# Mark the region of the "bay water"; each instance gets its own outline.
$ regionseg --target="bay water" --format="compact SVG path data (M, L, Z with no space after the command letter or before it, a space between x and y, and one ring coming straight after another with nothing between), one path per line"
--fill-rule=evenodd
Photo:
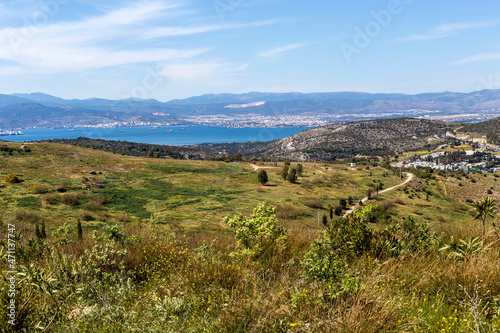
M245 128L232 128L208 126L159 126L157 127L138 127L116 128L78 128L70 129L66 128L60 129L28 129L22 130L23 135L18 135L0 136L0 139L8 141L25 142L52 139L67 139L83 137L98 139L144 143L164 145L175 145L173 146L207 143L248 142L250 141L257 142L277 140L300 132L309 129L309 127L277 127L272 128L268 127L264 128L259 127Z

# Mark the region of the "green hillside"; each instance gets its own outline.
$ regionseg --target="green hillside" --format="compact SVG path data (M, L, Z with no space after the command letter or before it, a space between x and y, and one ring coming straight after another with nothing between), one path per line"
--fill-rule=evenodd
M356 165L302 163L303 171L295 183L282 179L283 164L173 160L127 156L80 147L46 142L33 144L3 143L0 153L0 227L4 238L0 252L3 267L14 265L19 274L15 276L16 326L0 321L1 330L103 332L407 332L466 331L480 325L490 331L500 328L499 235L489 226L483 251L481 247L481 226L470 203L479 199L473 185L492 188L492 197L498 198L498 174L474 174L458 181L458 175L414 171L415 177L407 184L377 196L377 192L402 183L399 170L377 162ZM11 269L3 268L0 285L2 304L0 315L6 318L9 313ZM330 220L330 211L342 215L347 211L337 206L352 204L369 193L372 198L346 219L336 216ZM265 170L269 180L264 186L258 182L257 172ZM9 242L16 242L15 261L7 255Z

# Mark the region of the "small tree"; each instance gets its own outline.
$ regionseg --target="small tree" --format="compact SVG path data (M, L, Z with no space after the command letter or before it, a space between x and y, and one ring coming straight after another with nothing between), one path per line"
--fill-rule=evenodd
M341 206L336 206L334 212L336 216L340 216L342 215L342 211L343 211Z
M153 150L149 150L147 156L149 158L153 158Z
M289 168L289 166L285 165L284 165L281 171L281 175L285 181L286 180L287 180Z
M328 224L328 219L326 215L323 215L322 218L322 222L324 226L327 226Z
M295 168L291 168L288 174L287 178L289 182L294 183L296 182L297 178L297 170Z
M41 237L42 239L41 234L38 224L36 224L35 233L36 237L39 239L41 239Z
M486 225L486 221L488 217L494 217L495 211L495 203L496 199L491 197L482 197L481 199L473 203L475 209L477 214L474 219L480 219L482 222L482 241L484 246Z
M234 156L234 160L240 162L243 160L243 156L241 152L237 152Z
M334 213L333 208L330 207L329 211L330 217L330 219L333 219Z
M160 152L156 152L154 155L155 158L160 158L161 157L161 153Z
M303 173L303 168L302 164L297 164L297 175L300 177L302 177Z
M347 205L347 201L344 199L339 199L339 204L342 209L346 209Z
M41 238L45 239L47 237L46 232L45 221L42 221L42 223L40 233Z
M78 219L77 222L77 227L78 239L81 240L83 239L83 234L82 225L80 219Z
M258 181L263 185L265 185L268 181L268 176L266 171L264 170L260 170L258 174Z
M286 160L285 162L284 160L284 165L286 166L290 166L291 162L290 164L290 161Z

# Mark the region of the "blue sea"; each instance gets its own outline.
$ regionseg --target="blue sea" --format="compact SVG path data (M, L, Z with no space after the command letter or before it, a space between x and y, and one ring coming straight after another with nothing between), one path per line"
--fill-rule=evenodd
M102 128L86 128L64 129L28 129L22 130L23 135L18 135L0 136L0 139L8 141L26 142L40 140L85 137L97 139L128 141L134 142L165 145L188 145L204 143L217 143L238 142L238 143L251 141L255 142L281 139L308 129L310 127L290 127L268 128L232 128L205 126L188 126L184 127L174 126L159 126L157 127Z

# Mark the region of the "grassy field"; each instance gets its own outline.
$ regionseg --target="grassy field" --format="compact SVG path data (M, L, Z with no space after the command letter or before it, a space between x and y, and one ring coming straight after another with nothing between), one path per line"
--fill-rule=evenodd
M355 195L355 189L358 197L365 197L369 187L380 181L387 188L401 181L383 168L366 167L354 169L343 165L305 165L303 176L294 184L282 179L280 173L282 165L275 168L264 165L270 180L264 187L257 182L257 174L248 163L233 163L134 158L76 147L44 143L30 146L31 152L3 156L0 166L1 179L12 172L24 180L21 184L3 185L1 199L4 206L12 210L19 208L34 209L41 218L52 220L51 227L56 227L65 223L74 223L77 218L85 220L84 226L126 219L132 221L152 219L159 223L173 223L189 231L201 229L215 230L227 228L222 222L223 217L240 212L248 215L257 204L264 202L282 206L290 211L289 217L301 226L317 228L318 206L321 214L329 214L329 208L339 204L339 199Z
M380 166L366 165L351 168L344 164L304 164L304 173L295 184L281 179L281 165L258 163L268 173L269 181L265 186L258 183L256 167L246 162L234 163L137 158L51 143L32 144L21 150L19 143L6 143L17 150L0 152L0 181L12 173L23 181L16 183L2 182L0 186L1 235L13 234L16 244L16 326L0 321L1 331L54 332L447 332L496 332L500 327L500 233L490 225L482 247L480 223L471 204L485 194L498 198L498 174L471 174L459 180L456 175L417 177L404 186L375 197L346 219L329 217L330 211L350 196L363 197L377 186L387 188L402 182L398 173ZM0 283L1 316L8 319L10 295L8 237L1 242L2 279ZM317 220L327 215L327 227Z

